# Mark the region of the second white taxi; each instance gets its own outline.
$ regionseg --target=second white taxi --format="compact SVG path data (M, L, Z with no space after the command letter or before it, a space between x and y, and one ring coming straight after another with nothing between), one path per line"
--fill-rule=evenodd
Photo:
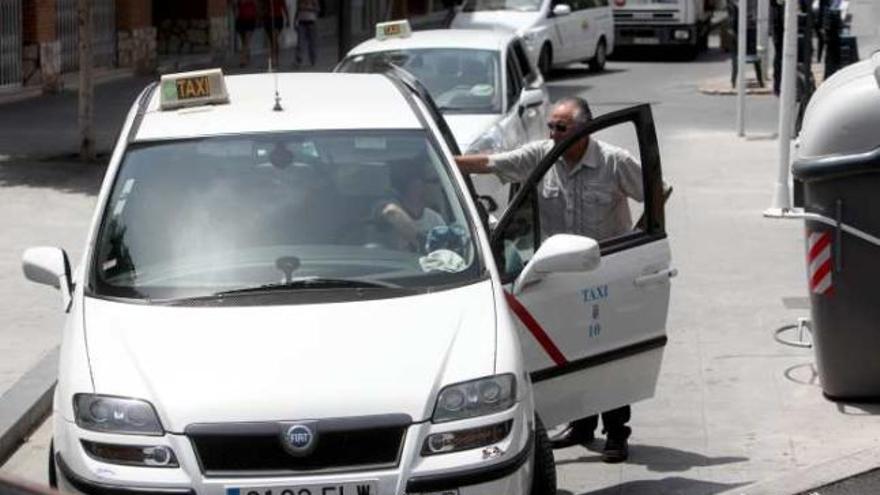
M352 49L336 68L337 72L383 72L392 64L411 73L425 86L448 123L460 150L467 153L488 153L508 150L534 140L547 139L545 121L549 106L549 96L543 78L530 61L520 39L511 32L471 30L442 30L412 31L406 20L379 24L375 38L364 42ZM508 203L508 189L491 176L475 179L478 191L493 198L493 203L502 207Z

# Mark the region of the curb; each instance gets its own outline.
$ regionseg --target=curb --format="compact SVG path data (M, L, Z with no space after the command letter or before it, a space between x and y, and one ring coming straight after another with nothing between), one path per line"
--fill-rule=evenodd
M795 495L814 494L816 490L878 469L878 459L880 459L880 448L869 448L835 459L803 468L771 480L763 481L751 485L744 489L735 489L723 492L717 495Z
M16 450L26 437L47 417L51 410L53 392L57 377L59 353L59 348L55 347L34 366L23 375L12 387L0 396L0 466L4 463Z
M25 86L5 92L0 92L0 105L8 104L36 97L55 94L61 94L67 92L74 92L78 90L79 86L78 72L72 72L62 76L61 81L61 86L57 91L51 92L44 92L41 86ZM94 85L99 85L112 82L131 77L135 75L134 69L128 68L123 68L119 69L97 70L94 76Z

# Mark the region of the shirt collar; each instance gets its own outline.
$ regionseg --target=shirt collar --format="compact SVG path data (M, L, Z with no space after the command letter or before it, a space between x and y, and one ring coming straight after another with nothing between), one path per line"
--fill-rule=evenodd
M563 170L567 171L567 175L572 176L580 171L584 167L595 169L601 165L602 161L602 155L597 141L590 137L587 149L577 164L569 170L566 166Z

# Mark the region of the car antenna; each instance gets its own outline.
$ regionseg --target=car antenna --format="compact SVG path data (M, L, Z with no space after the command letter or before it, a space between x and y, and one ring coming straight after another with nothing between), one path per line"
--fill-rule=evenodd
M274 6L274 0L269 0L270 30L269 28L270 37L269 70L273 75L275 95L275 103L272 111L282 111L281 100L278 87L278 75L273 63L273 58L272 53L273 49L272 37L275 36L275 21L274 17L275 13ZM276 39L274 45L277 46L280 40Z

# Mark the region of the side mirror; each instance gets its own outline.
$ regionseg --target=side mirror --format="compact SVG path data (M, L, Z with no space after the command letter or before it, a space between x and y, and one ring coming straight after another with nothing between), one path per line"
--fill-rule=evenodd
M590 271L598 267L601 261L601 255L598 243L593 239L581 236L566 234L556 234L545 240L517 278L514 284L513 290L514 294L520 293L525 287L551 273Z
M520 104L524 107L536 106L544 104L544 92L540 89L535 89L527 88L522 91L520 98Z
M561 17L569 15L572 11L570 6L568 4L560 3L553 7L552 12L553 16Z
M480 202L487 213L492 213L498 211L498 205L492 196L486 195L479 195L477 198Z
M22 265L24 274L27 279L36 283L48 285L60 290L62 294L62 301L65 312L69 309L72 298L72 282L71 271L68 257L65 251L56 247L31 247L24 252L22 258Z

